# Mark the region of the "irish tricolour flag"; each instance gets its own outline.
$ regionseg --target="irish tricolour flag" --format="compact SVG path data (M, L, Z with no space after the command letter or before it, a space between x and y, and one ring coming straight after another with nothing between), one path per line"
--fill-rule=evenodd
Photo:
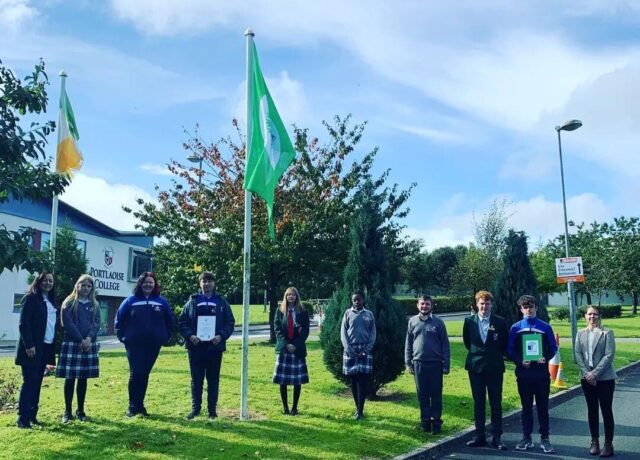
M83 161L82 155L77 145L79 135L75 119L71 105L63 84L61 89L58 140L56 160L56 171L59 173L69 174L73 170L80 169Z

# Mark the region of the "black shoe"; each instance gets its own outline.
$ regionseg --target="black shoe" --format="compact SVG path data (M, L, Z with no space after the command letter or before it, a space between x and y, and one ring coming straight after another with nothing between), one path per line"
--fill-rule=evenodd
M364 414L361 412L357 412L356 411L355 420L359 421L364 419Z
M62 417L61 422L64 424L68 424L73 418L72 414L70 412L66 411L65 411Z
M441 426L439 425L435 425L435 423L432 427L432 431L431 429L432 434L440 434L441 432Z
M284 407L282 410L282 414L285 415L290 415L290 412L288 407Z
M140 411L139 410L139 414L140 414L145 417L149 417L149 413L147 411L145 407L142 407Z
M24 429L31 429L32 427L29 421L26 421L20 418L18 418L16 422L16 426L19 428Z
M475 437L468 442L467 441L466 446L474 448L477 447L482 447L487 445L487 443L486 438L482 437Z
M193 420L196 416L200 415L200 411L196 410L192 410L185 418L187 419L185 420Z
M218 416L216 412L211 412L208 417L209 421L211 421L215 420Z
M43 427L44 425L45 424L41 422L36 418L35 417L30 420L30 424L34 426Z
M421 426L422 431L428 433L430 433L432 428L430 423L422 423Z
M291 409L290 415L295 416L299 415L298 414L298 411L296 407L295 407Z
M131 408L129 408L126 413L126 416L130 418L135 417L138 413L138 412Z
M493 436L491 444L492 447L502 451L506 451L507 449L506 445L503 443L500 436Z
M84 422L87 421L87 417L84 411L77 410L76 412L76 416L80 422Z

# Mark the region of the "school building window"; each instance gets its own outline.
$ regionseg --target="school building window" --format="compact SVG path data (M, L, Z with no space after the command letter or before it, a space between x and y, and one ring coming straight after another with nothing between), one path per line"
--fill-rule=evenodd
M144 251L141 251L130 248L130 264L129 277L131 281L135 281L143 272L152 270L152 256L148 253Z
M13 313L20 313L21 311L21 301L25 294L23 293L14 294L13 299Z

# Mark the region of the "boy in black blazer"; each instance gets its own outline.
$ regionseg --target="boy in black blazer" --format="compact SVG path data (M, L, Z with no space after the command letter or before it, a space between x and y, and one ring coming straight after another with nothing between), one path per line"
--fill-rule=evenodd
M472 448L487 445L485 430L486 415L485 411L486 403L486 394L488 394L491 412L492 436L492 446L500 450L507 450L501 439L502 431L502 397L503 375L505 370L504 359L507 353L508 331L505 320L501 317L491 313L493 297L489 291L479 291L475 296L477 313L465 318L463 329L463 340L468 352L465 364L465 368L468 372L474 403L475 435L472 440L466 444Z

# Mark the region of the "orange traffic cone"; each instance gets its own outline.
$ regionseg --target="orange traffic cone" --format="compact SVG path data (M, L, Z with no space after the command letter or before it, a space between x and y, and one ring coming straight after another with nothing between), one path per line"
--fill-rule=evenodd
M564 389L568 388L568 387L564 379L563 370L563 364L564 363L560 362L558 370L557 377L552 385L554 387L560 389Z
M555 338L556 338L557 350L555 354L548 364L551 380L555 381L557 379L558 369L561 362L560 351L560 338L558 333L556 333Z

